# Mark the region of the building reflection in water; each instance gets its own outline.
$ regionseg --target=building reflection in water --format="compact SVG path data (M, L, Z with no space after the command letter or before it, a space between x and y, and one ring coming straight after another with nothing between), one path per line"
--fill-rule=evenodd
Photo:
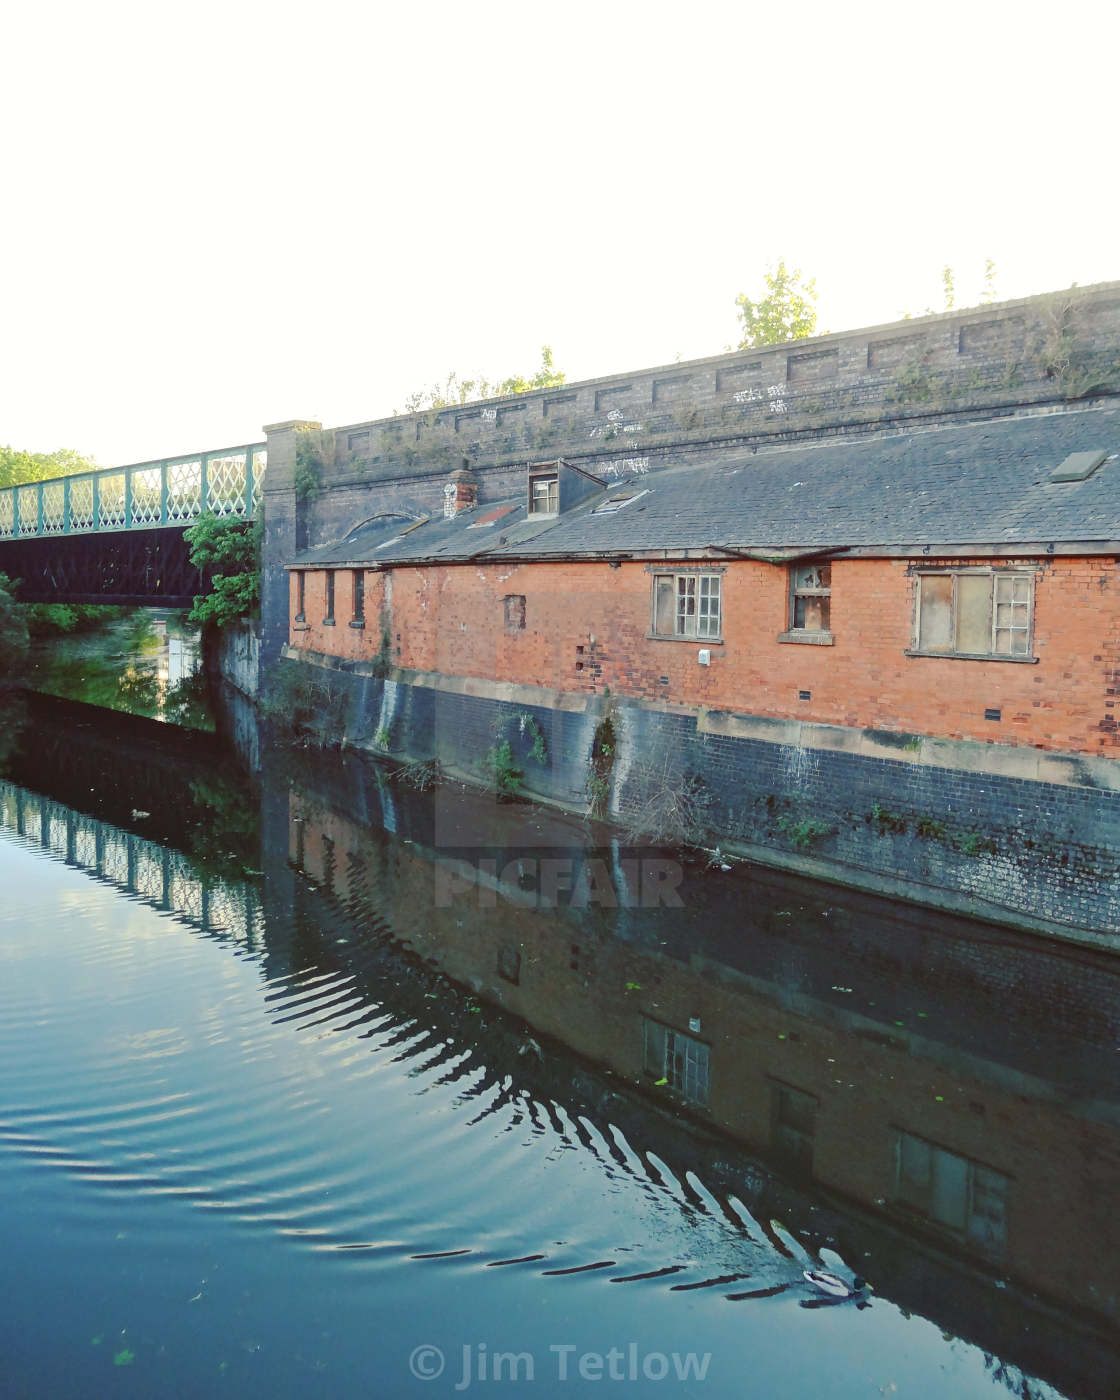
M332 791L306 776L288 789L288 859L310 883L358 922L371 917L456 981L627 1082L659 1105L737 1139L771 1169L872 1215L929 1260L1013 1283L1027 1296L1115 1328L1120 1292L1120 1231L1112 1203L1120 1176L1120 1101L1115 1068L1120 980L1108 957L797 880L774 872L683 868L666 880L663 853L584 848L580 825L524 806L488 805L484 815L492 845L477 847L480 797L442 790L436 822L393 783Z

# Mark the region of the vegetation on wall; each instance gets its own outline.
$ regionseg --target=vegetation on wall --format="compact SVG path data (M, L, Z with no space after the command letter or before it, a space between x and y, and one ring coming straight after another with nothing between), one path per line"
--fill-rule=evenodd
M278 660L263 677L260 699L260 710L285 736L318 747L339 745L346 736L352 705L345 678L329 670L294 661Z
M612 716L609 712L596 727L589 762L587 789L589 801L589 815L600 820L604 817L609 807L612 774L617 750L617 737Z
M197 625L222 627L238 619L259 615L261 520L252 523L223 519L207 512L187 529L184 536L190 548L190 558L193 565L203 571L209 580L209 592L195 598L189 617Z
M566 374L555 367L552 348L545 344L541 348L541 366L532 376L516 374L501 380L491 381L484 377L462 378L452 369L443 381L433 384L430 389L414 392L405 401L404 413L433 411L483 399L526 393L565 384Z
M297 500L303 503L311 502L321 494L324 472L335 464L336 440L334 432L309 427L299 427L295 433L295 465L293 483Z

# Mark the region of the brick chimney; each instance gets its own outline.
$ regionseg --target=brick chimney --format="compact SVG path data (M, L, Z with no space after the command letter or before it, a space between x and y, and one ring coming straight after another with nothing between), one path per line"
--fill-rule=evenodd
M477 479L472 471L464 466L452 472L444 487L444 516L450 518L477 505L478 493Z

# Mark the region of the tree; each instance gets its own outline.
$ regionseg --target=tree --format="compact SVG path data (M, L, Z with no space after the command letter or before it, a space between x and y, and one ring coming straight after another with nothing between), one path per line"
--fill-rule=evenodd
M200 625L223 626L242 617L254 616L259 612L260 590L260 554L261 521L253 523L222 519L207 512L185 531L184 537L190 548L190 558L193 565L206 573L210 580L210 592L194 599L189 620Z
M18 680L22 675L27 656L28 644L28 632L24 610L13 597L15 586L6 574L0 573L0 686Z
M491 382L484 377L461 379L453 369L443 382L434 384L430 390L413 392L405 401L405 413L438 410L477 400L529 392L561 385L567 380L565 373L555 368L552 348L544 344L541 348L541 366L532 377L514 375L500 381Z
M779 261L776 268L765 275L767 294L755 302L743 293L735 299L743 332L738 348L743 349L809 337L815 333L817 322L815 279L804 279L800 269L788 270L783 259Z
M61 449L52 453L35 453L6 446L0 446L0 488L97 470L97 464L91 459L83 456L72 449Z

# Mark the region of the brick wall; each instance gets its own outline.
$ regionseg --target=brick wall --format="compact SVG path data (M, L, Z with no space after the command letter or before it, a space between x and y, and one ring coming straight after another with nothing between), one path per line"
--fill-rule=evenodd
M306 624L293 623L290 640L297 647L358 661L373 659L382 644L380 609L386 599L392 662L410 670L506 682L577 694L602 695L825 724L1032 747L1047 751L1116 756L1119 742L1115 708L1120 676L1120 570L1112 559L1006 560L1036 568L1034 664L905 655L912 642L916 581L905 561L870 559L832 563L831 646L785 644L776 639L788 626L788 570L745 560L728 563L722 574L723 639L720 643L650 639L651 572L640 563L480 564L366 571L366 623L363 631L349 628L352 573L336 570L336 625L324 625L324 573L305 573ZM523 629L519 602L507 619L506 598L525 599ZM922 567L968 562L930 557ZM710 666L697 664L701 646L710 652Z
M477 475L480 503L498 499L520 481L525 461L561 455L600 476L681 463L716 462L722 449L881 430L886 425L999 414L1014 404L1060 403L1120 391L1120 283L960 311L576 383L520 396L323 430L320 490L315 499L296 500L293 430L314 425L294 421L267 427L269 468L266 476L262 611L264 663L276 658L283 641L286 594L282 571L297 549L338 539L359 522L383 510L440 511L446 474L467 463Z

